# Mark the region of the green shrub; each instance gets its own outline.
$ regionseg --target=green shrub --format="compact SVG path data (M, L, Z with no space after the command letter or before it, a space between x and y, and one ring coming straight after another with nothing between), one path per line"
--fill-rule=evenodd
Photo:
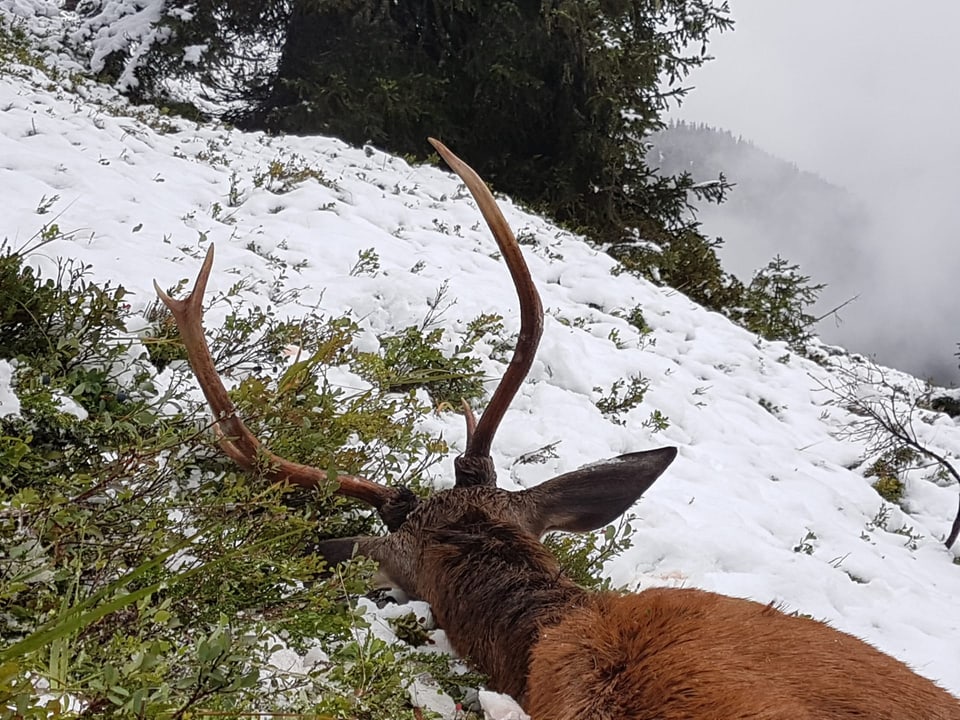
M474 346L470 340L448 355L439 347L444 333L439 327L427 332L416 326L410 326L400 333L381 338L381 355L367 357L364 370L366 377L388 392L407 392L415 388L422 388L427 391L434 406L459 407L462 399L468 401L480 398L483 393L483 377L478 371L480 361L466 354Z
M602 397L595 402L596 406L604 415L618 424L626 424L621 415L638 406L642 403L649 385L649 380L638 373L626 379L618 379L612 385L607 395ZM602 392L602 388L594 387L595 392Z
M237 470L214 446L207 412L189 389L194 382L162 313L153 315L153 328L143 342L125 331L130 312L122 290L90 282L87 267L62 264L56 282L43 279L27 267L21 254L8 251L0 259L1 290L16 301L0 309L3 356L16 358L14 382L21 413L0 419L0 620L5 646L0 652L0 717L44 717L69 694L96 717L183 717L200 712L327 711L331 717L393 718L409 710L405 683L423 668L404 658L405 649L376 647L345 597L364 591L371 564L358 561L331 578L309 550L318 536L377 531L369 514L347 511L347 502L323 486L314 492L293 492ZM252 430L276 451L293 459L386 480L414 480L447 449L416 429L425 411L411 394L389 393L378 386L350 393L325 380L330 368L364 370L371 359L351 346L357 328L350 320L309 316L298 322L278 322L269 311L233 312L210 340L214 356L238 358L233 373L245 378L231 394ZM286 676L269 667L269 657L279 638L300 651L319 641L343 664L320 665L308 676ZM276 383L259 376L257 368L284 368ZM302 355L290 365L282 351L295 342ZM155 363L166 366L170 384L158 386ZM40 687L47 687L48 699L40 703Z
M632 514L620 517L616 525L609 525L601 531L574 534L562 533L551 533L544 538L544 544L555 556L566 574L583 587L594 590L608 590L611 586L609 578L605 578L602 573L605 563L632 546L632 522L636 519Z
M322 170L309 166L303 157L296 153L288 157L279 156L270 162L265 170L258 169L254 174L253 181L254 186L258 188L263 187L275 194L283 194L290 191L303 182L312 179L322 184L332 187L332 184L327 181Z
M917 452L908 446L904 445L887 450L866 469L865 476L878 478L871 485L885 500L898 505L903 500L906 488L905 484L901 478L902 473L911 467L918 458Z
M91 360L104 358L102 346L111 335L122 329L120 316L123 311L122 302L125 292L122 288L100 287L85 280L89 268L70 260L60 260L56 277L41 280L32 267L26 264L22 255L13 251L4 243L0 243L0 295L4 300L0 305L0 359L31 359L44 361L40 369L46 372L68 371ZM79 343L80 336L90 344Z
M890 475L881 475L871 486L886 500L891 503L898 504L903 500L905 489L905 485L898 477Z
M10 74L22 77L28 77L30 72L24 68L35 68L49 74L55 74L55 70L47 66L40 55L34 50L30 38L25 31L22 25L9 23L6 18L0 17L0 77Z
M662 232L656 233L652 244L619 243L610 248L610 254L620 262L621 266L615 272L627 271L679 290L704 307L724 313L736 321L740 319L738 309L743 301L744 287L738 279L723 270L716 250L721 240L709 240L694 230L688 230L674 234Z

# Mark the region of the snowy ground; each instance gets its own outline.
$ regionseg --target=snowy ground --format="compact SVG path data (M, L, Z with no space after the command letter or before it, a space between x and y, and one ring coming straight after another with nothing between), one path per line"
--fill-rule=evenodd
M834 382L827 371L704 310L680 293L611 271L615 263L580 239L503 201L504 212L516 231L528 239L525 251L548 315L537 361L501 427L494 453L503 487L524 488L589 462L634 450L676 444L681 455L636 508L634 546L607 569L616 583L638 588L659 584L692 586L784 605L864 638L960 695L960 567L942 543L957 507L957 484L934 484L921 472L909 477L904 513L892 505L885 529L874 522L884 503L863 476L846 468L860 465L864 447L834 435L852 419L821 386ZM209 292L224 291L241 277L255 281L246 301L264 305L285 264L286 286L303 289L299 302L335 315L351 310L370 337L420 322L443 282L456 302L440 318L453 334L482 312L501 313L510 333L517 330L514 292L475 207L456 178L433 167L416 167L378 151L320 137L280 139L164 120L152 128L106 91L85 90L85 100L35 73L32 80L0 77L0 186L4 199L0 236L17 248L51 222L69 235L32 255L32 262L49 272L61 256L91 264L93 278L125 285L136 308L153 302L152 279L165 288L195 274L208 243L218 246ZM595 404L617 381L639 374L651 382L643 403L614 422L601 414ZM923 441L954 458L960 457L960 425L943 414L918 427ZM452 457L463 449L462 417L447 413L429 419L430 430L447 438L454 450L435 480L439 487L452 482ZM286 189L254 184L275 160L323 172L323 183L311 178ZM516 458L555 442L559 457L542 464L515 464ZM16 412L7 366L0 363L0 412ZM653 331L645 340L620 316L639 306ZM369 248L379 257L379 271L354 276L349 273ZM643 424L657 409L670 424L658 433ZM486 357L483 370L496 379L504 366Z

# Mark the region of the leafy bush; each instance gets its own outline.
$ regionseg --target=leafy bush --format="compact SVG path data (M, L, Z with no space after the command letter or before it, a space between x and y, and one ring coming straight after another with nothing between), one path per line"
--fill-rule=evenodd
M897 476L885 475L879 477L871 486L887 501L898 505L903 499L905 489L905 485Z
M443 333L442 329L436 328L426 333L416 326L410 326L401 333L381 338L382 356L370 359L367 369L368 376L376 379L387 391L399 391L422 387L428 392L434 405L460 405L461 399L468 400L479 398L483 392L482 377L478 372L479 360L464 355L461 350L450 356L445 355L439 346Z
M24 30L23 26L18 24L9 24L0 17L0 77L11 74L26 78L29 72L25 68L36 68L48 73L52 71L44 62L40 55L34 51L30 38Z
M602 397L595 403L598 409L607 417L619 424L625 424L625 420L621 419L621 414L628 412L642 403L649 385L649 380L636 373L627 379L618 379L612 385L607 395ZM595 392L602 392L602 388L596 387Z
M322 184L332 186L321 170L308 165L303 157L295 154L289 157L280 156L271 161L265 170L258 169L254 174L253 183L255 187L263 187L275 194L281 194L289 192L304 181L312 179Z
M87 267L63 264L54 283L39 277L18 253L7 250L0 259L1 290L16 301L0 310L0 357L13 361L20 415L0 418L0 619L5 646L0 652L0 717L40 717L73 701L94 717L183 717L200 712L326 712L332 717L392 718L408 705L405 683L422 670L401 647L384 647L365 630L363 620L343 598L365 590L370 564L357 562L330 578L309 549L318 536L373 531L371 515L352 511L327 488L295 493L236 470L215 448L189 371L176 352L161 352L162 377L152 363L158 348L176 344L162 313L153 313L150 337L135 338L125 330L130 314L123 290L90 282ZM243 357L234 374L245 376L232 395L248 423L272 448L295 459L390 480L418 475L447 449L416 429L424 411L412 394L391 394L377 386L349 393L325 380L330 369L360 371L370 360L351 346L356 327L349 320L308 317L297 323L279 322L268 312L232 314L211 340L215 357ZM307 674L287 674L271 666L271 654L283 644L305 651L320 642L331 656ZM249 370L256 366L286 368L274 384ZM283 359L283 350L295 340L302 353L292 364Z
M884 453L872 463L865 473L865 477L875 477L872 487L887 501L899 505L903 499L906 487L901 477L902 473L914 465L918 458L917 452L911 448L904 445L890 450Z
M35 358L45 361L40 369L47 372L67 371L97 357L106 338L120 329L121 302L125 293L121 288L99 287L84 280L89 269L70 260L60 261L56 277L41 281L32 267L24 264L23 256L0 243L0 297L4 298L0 311L0 359ZM77 336L90 341L87 346L77 342Z
M633 530L631 524L636 518L631 515L623 515L616 524L607 526L601 531L574 534L552 533L544 538L544 544L555 556L566 574L583 587L594 590L607 590L611 588L610 579L602 576L605 563L631 547Z
M610 254L621 263L622 268L617 268L615 272L626 270L678 290L705 307L725 314L736 321L740 319L740 307L744 300L744 288L741 282L723 269L716 251L721 241L708 239L692 229L674 234L662 232L658 233L655 241L644 243L620 243L610 247Z

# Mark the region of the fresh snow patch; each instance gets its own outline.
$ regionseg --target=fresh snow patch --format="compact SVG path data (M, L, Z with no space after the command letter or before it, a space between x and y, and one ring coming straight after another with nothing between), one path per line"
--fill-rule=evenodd
M484 713L485 720L530 720L530 716L526 714L518 704L509 696L482 689L479 693L479 700Z

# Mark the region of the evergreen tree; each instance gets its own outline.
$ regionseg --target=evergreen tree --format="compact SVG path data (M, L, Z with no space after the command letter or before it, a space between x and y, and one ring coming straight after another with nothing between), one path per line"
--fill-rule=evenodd
M770 340L784 340L799 349L811 336L810 330L817 319L805 310L815 303L824 284L811 285L809 277L799 273L798 265L790 263L778 255L764 268L757 271L745 294L742 322L750 330Z
M85 58L92 72L100 81L110 83L136 101L166 106L185 114L202 117L220 113L225 108L245 107L266 95L276 74L276 60L285 37L290 15L290 0L165 0L147 4L125 0L69 0L78 17L78 28L68 41L77 57Z
M671 98L683 96L682 77L706 60L705 43L709 32L731 26L725 2L669 0L481 0L385 2L381 0L296 0L272 93L251 112L237 116L241 125L279 132L333 134L355 144L369 142L398 153L424 158L429 149L423 138L437 135L464 157L492 184L569 224L588 231L596 241L615 243L685 225L688 193L720 194L723 185L694 188L689 178L661 179L645 164L645 135L661 126L661 116Z

